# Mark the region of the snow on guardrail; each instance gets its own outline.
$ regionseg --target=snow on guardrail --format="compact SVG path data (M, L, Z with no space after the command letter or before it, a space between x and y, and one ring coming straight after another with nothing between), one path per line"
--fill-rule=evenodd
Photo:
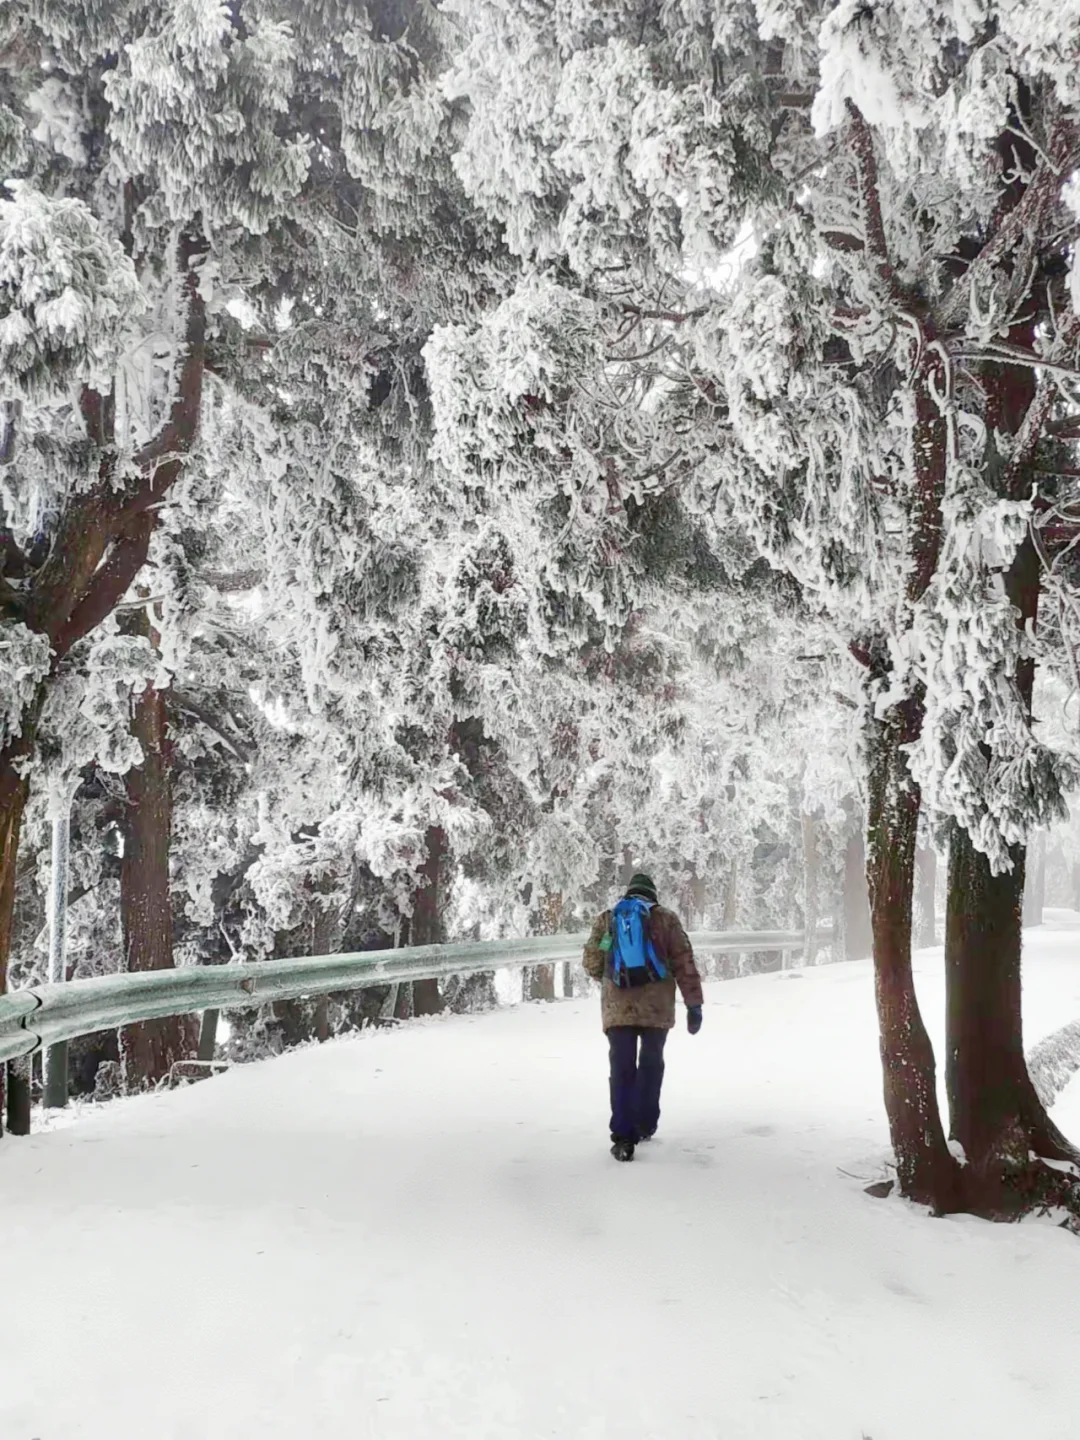
M376 985L579 960L587 935L579 933L519 939L405 947L388 950L210 966L189 966L171 970L114 975L31 987L0 996L0 1062L27 1056L38 1049L93 1032L143 1020L212 1009L232 1009ZM702 931L689 936L696 950L705 953L800 950L805 942L802 932L760 931ZM816 937L822 948L831 943L831 931L823 928Z

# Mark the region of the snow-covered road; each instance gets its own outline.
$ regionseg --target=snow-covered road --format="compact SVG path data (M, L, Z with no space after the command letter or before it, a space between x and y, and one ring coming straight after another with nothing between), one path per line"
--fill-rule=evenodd
M710 985L704 1033L694 1041L678 1030L671 1042L661 1139L629 1167L612 1163L605 1142L605 1052L594 1000L543 1005L365 1035L245 1068L192 1089L83 1111L76 1122L0 1147L1 1281L6 1329L0 1351L1 1440L511 1440L961 1440L1055 1440L1080 1432L1080 1244L1048 1222L1001 1228L965 1219L933 1221L899 1202L868 1199L862 1185L880 1174L885 1141L868 964ZM1080 933L1043 931L1031 938L1025 998L1029 1042L1080 1014ZM920 957L920 984L929 1018L941 1017L940 953ZM1056 1108L1060 1121L1080 1137L1080 1082L1074 1081Z

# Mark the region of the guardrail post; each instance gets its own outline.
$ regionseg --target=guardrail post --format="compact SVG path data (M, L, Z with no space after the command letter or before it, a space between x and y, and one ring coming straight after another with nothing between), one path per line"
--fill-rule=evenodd
M58 985L66 980L66 915L69 860L71 791L55 792L51 798L52 822L52 866L48 914L49 934L49 983ZM44 1057L44 1105L48 1108L62 1108L68 1103L68 1043L63 1041L48 1047Z
M217 1029L220 1011L216 1009L208 1009L202 1013L197 1052L197 1061L202 1062L211 1062L215 1059Z
M23 1136L31 1134L31 1062L29 1057L22 1057L9 1062L7 1068L7 1127L10 1134Z

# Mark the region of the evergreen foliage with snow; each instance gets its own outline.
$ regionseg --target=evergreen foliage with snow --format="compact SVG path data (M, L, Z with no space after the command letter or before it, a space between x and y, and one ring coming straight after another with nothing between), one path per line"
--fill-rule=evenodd
M115 856L121 776L142 761L130 707L148 686L166 695L172 747L171 873L177 959L193 964L400 937L423 906L435 848L443 847L439 924L452 936L580 924L638 863L697 921L779 927L832 918L853 811L865 796L859 727L917 706L903 761L933 824L960 824L996 870L1007 870L1032 829L1053 823L1075 778L1076 732L1024 698L1028 664L1075 692L1075 487L1080 316L1077 5L708 3L704 0L317 0L116 4L16 0L0 19L0 667L0 737L14 777L32 777L18 866L12 977L39 976L49 797L76 784L74 961L79 974L119 965ZM141 545L112 602L58 619L54 599L84 556L84 601ZM1032 555L1046 619L1022 612L1018 575ZM95 557L72 539L80 516L108 516Z

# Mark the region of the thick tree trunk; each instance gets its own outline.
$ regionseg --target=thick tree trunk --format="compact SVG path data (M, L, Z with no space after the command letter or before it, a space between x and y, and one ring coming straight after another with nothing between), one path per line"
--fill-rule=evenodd
M29 780L15 771L14 764L0 776L0 994L6 993L12 928L16 893L16 863L22 820L29 793Z
M862 814L849 836L845 849L843 888L843 935L845 960L869 959L873 952L873 942L867 881L866 856Z
M29 790L28 779L19 775L14 768L8 767L0 776L0 995L6 993L10 948L16 889L16 862L20 830ZM6 1095L8 1067L0 1063L0 1136L3 1132L5 1110L9 1107L11 1097ZM16 1126L20 1123L17 1117L21 1112L16 1110ZM20 1081L16 1075L16 1093ZM20 1133L18 1128L12 1127L15 1133Z
M966 1150L972 1172L992 1189L1003 1184L1009 1189L1031 1181L1028 1162L1030 1152L1049 1159L1080 1160L1080 1156L1051 1121L1031 1084L1023 1054L1021 995L1022 914L1025 885L1025 854L1022 847L1012 847L1013 870L996 876L966 834L955 835L951 846L946 943L948 1062L947 1081L953 1133ZM1030 537L1021 544L1006 576L1006 589L1017 612L1018 627L1035 631L1041 582L1040 560ZM1012 407L1004 413L1013 434L1035 391L1026 373L1001 391ZM1034 657L1029 655L1017 662L1016 685L1030 717L1034 682Z
M1038 830L1029 844L1026 856L1026 875L1023 896L1023 927L1042 926L1046 891L1047 834L1045 830Z
M1045 1111L1031 1081L1024 1057L1021 1015L1021 901L1024 885L1025 859L1022 847L1012 849L1013 870L1005 875L992 875L987 857L975 849L968 834L958 827L951 842L945 952L946 964L948 1049L946 1077L952 1135L963 1146L974 1175L991 1179L1025 1169L1030 1152L1056 1160L1080 1159Z
M917 888L915 910L915 921L916 925L915 948L931 948L937 943L936 920L936 901L937 855L932 847L917 849L916 856Z
M407 938L401 942L407 945L426 945L443 943L445 939L443 916L445 889L445 868L447 857L447 842L445 833L441 827L430 825L425 833L426 859L420 872L422 883L414 893L413 911L407 926ZM411 984L411 1013L416 1016L440 1014L444 1007L437 978L414 980Z
M868 789L869 795L867 872L874 945L875 982L886 1109L901 1195L946 1214L962 1208L960 1171L947 1146L938 1107L933 1049L918 1006L911 964L911 927L916 839L920 795L907 770L904 747L919 724L915 701L910 701L869 722L868 748Z
M171 832L171 786L165 695L149 685L133 704L132 732L142 748L143 763L129 771L125 779L127 806L121 874L121 907L125 968L129 973L173 968L171 899L169 881L169 851ZM123 1027L120 1040L122 1073L125 1089L134 1090L166 1080L175 1062L191 1058L197 1047L196 1023L191 1015L161 1018Z

